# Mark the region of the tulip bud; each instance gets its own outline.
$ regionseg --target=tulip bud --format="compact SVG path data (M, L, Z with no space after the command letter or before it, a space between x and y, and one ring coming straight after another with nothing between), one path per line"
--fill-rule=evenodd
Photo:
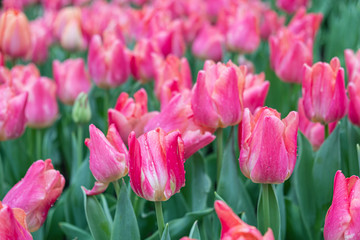
M76 99L73 107L72 114L73 121L76 123L80 123L81 124L89 122L91 118L91 110L90 106L88 102L88 95L85 93L81 92Z
M54 169L50 159L44 160L39 160L32 164L28 170L24 178L15 185L6 195L3 200L3 203L13 208L20 208L24 210L26 214L26 220L30 233L38 230L45 221L50 208L61 194L65 184L65 179L60 173L60 172Z
M129 171L130 183L133 190L138 196L150 201L165 201L180 190L185 184L184 157L184 144L179 132L176 131L166 134L162 129L159 128L141 135L137 140L133 131L129 136Z
M355 53L350 49L346 49L344 52L346 66L348 77L348 82L352 82L355 77L360 73L360 50L359 50Z
M346 178L339 169L335 174L334 183L333 198L332 203L327 213L325 218L324 233L324 240L354 239L360 239L360 222L358 221L358 217L360 213L359 203L360 195L360 181L358 176L353 176Z
M306 116L313 122L319 122L323 124L326 124L340 120L346 113L348 100L346 94L344 78L344 70L341 68L339 59L336 57L331 60L330 64L322 62L318 62L311 67L305 64L304 71L303 85L302 87L304 108Z
M0 50L4 53L13 57L25 57L31 45L31 38L30 27L27 19L24 13L20 11L11 9L3 13L0 18Z
M217 215L220 221L222 227L221 231L221 235L220 239L226 240L235 239L242 239L265 240L274 240L273 231L269 228L263 237L260 232L260 231L253 226L247 224L239 218L225 202L216 199L214 206Z
M90 151L90 169L92 173L97 181L91 191L84 189L87 195L96 195L101 193L105 191L109 184L109 183L117 180L125 176L128 172L128 152L124 143L113 124L109 126L108 132L106 138L103 133L92 124L89 127L90 139L86 139L85 142Z
M297 138L297 134L299 118L297 112L292 111L285 119L281 120L280 115L276 110L267 107L263 107L256 112L254 116L251 114L249 109L245 109L241 129L242 127L241 136L239 136L239 142L241 142L241 148L239 160L241 172L255 183L281 183L288 179L292 174L296 161Z

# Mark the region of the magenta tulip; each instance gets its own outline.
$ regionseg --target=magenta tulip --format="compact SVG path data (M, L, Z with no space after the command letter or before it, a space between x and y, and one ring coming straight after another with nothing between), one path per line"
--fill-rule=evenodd
M309 0L277 0L276 3L277 7L278 7L288 13L292 13L294 12L301 7L306 7L308 4Z

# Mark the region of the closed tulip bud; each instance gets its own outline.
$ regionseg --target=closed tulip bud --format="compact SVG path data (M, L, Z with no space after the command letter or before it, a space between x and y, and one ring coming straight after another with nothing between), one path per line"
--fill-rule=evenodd
M349 100L348 117L351 122L355 125L360 126L360 72L357 72L355 76L353 76L353 79L349 82L348 86Z
M226 65L221 63L216 64L210 61L205 62L204 70L199 71L196 84L194 85L191 103L195 121L199 124L209 128L223 128L237 124L241 121L243 112L243 91L245 79L246 69L242 67L239 68L230 61Z
M13 209L6 205L1 203L1 200L0 202L0 233L1 239L24 240L33 240L32 236L28 230L25 218L26 218L26 215L23 209L15 208Z
M337 121L344 117L346 113L348 100L346 94L344 78L344 70L341 68L339 59L336 57L331 60L330 64L322 62L318 62L311 67L305 64L304 71L303 85L302 87L303 99L305 113L309 120L313 122L319 122L323 124L326 124Z
M299 118L297 112L290 112L285 119L281 120L280 115L276 110L265 107L258 110L253 117L249 109L245 109L241 129L241 136L239 136L239 142L241 142L241 148L239 160L241 172L255 183L282 183L290 177L293 171L296 161L297 139L297 134Z
M73 107L72 114L73 121L76 123L80 123L81 124L89 122L91 118L91 110L90 106L88 102L88 95L85 93L81 92L78 96Z
M291 32L297 35L300 35L302 38L312 40L314 43L316 34L320 26L323 16L321 13L306 13L306 9L304 8L299 8L301 9L297 10L296 14L291 20L287 27Z
M77 97L81 92L86 93L90 91L91 87L91 83L88 72L86 71L85 66L84 60L80 58L76 59L69 59L61 63L56 60L53 63L53 74L57 87L57 92L56 90L57 95L62 102L69 105L72 105Z
M28 98L28 94L26 92L18 94L16 94L14 90L10 87L5 84L0 85L0 104L1 108L0 115L0 141L3 141L20 137L24 132L27 120L25 115L25 111Z
M265 81L265 74L261 73L257 75L250 73L246 75L245 80L245 86L243 95L244 101L244 108L249 108L252 114L253 113L254 114L256 109L263 106L269 89L270 84L269 81Z
M65 184L65 180L59 171L55 170L50 159L44 160L39 160L32 164L28 170L24 178L13 187L6 195L3 200L3 203L13 208L20 208L24 210L26 214L26 222L30 232L38 230L45 221L50 208L61 194Z
M89 127L90 139L86 139L85 142L90 151L90 169L92 173L97 181L91 191L84 189L87 195L96 195L101 193L105 191L109 184L109 183L117 180L125 176L128 172L128 152L124 143L113 124L109 126L108 132L106 138L103 133L92 124Z
M265 240L274 240L273 231L269 228L263 237L260 231L253 226L247 224L239 218L225 202L217 200L214 205L215 210L218 217L222 226L220 239L223 240L242 239Z
M150 201L165 201L180 190L185 185L184 156L184 144L180 134L178 131L171 132L166 134L161 128L157 128L140 136L136 140L135 132L130 133L128 141L129 143L129 171L130 183L133 190L138 196Z
M346 49L344 52L346 66L348 77L349 82L352 82L355 77L360 73L360 50L359 50L355 53L350 49Z
M324 233L324 240L341 240L343 239L352 240L360 239L360 221L358 221L360 213L360 207L359 203L360 197L360 181L358 176L352 176L347 179L339 169L335 175L334 183L333 198L332 203L327 213L325 218Z
M290 14L293 13L298 9L302 7L307 7L309 0L277 0L276 3L277 7L281 9Z
M20 11L11 9L6 11L1 15L0 20L0 48L2 52L9 56L17 58L18 57L25 57L31 45L31 38L30 27L27 19L24 13Z
M103 44L100 36L96 35L92 39L89 48L88 61L89 71L92 78L96 85L102 88L111 88L119 86L124 83L125 83L128 78L130 72L129 67L129 62L128 57L125 51L125 46L118 40L114 40L107 44Z

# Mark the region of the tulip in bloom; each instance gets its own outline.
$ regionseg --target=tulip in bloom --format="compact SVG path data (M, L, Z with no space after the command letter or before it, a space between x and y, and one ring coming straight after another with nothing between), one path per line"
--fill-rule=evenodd
M239 218L225 202L217 200L214 205L216 212L222 226L220 239L223 240L242 239L265 240L274 240L273 231L269 228L263 237L260 232L260 231L253 226L247 224Z
M347 104L348 98L347 100L344 78L344 71L340 64L340 60L336 57L331 60L330 64L322 62L318 62L311 67L305 64L304 71L303 85L302 87L303 99L305 113L309 120L316 122L321 122L322 124L326 124L340 120L346 113Z
M300 8L290 22L287 27L287 29L296 34L301 36L305 39L310 39L314 42L316 34L320 26L323 17L321 13L311 13L307 14L305 8Z
M23 209L15 208L13 209L6 205L1 203L1 200L0 202L0 235L1 239L25 240L33 240L32 236L28 230L25 218L26 218L26 215Z
M245 78L245 86L243 95L244 103L244 108L249 108L252 114L253 113L254 114L256 109L263 106L269 89L270 84L269 81L265 81L265 74L263 73L257 74L248 73Z
M65 180L59 171L55 170L50 159L44 160L39 160L32 164L28 170L24 178L15 185L6 195L2 202L12 208L20 208L24 210L26 214L26 221L30 232L33 232L39 229L44 222L50 208L61 194L65 184Z
M348 117L351 122L355 125L360 126L360 72L357 72L356 74L349 83L348 86L349 100Z
M277 0L276 3L277 7L281 9L290 14L294 12L298 9L302 7L307 7L309 0Z
M31 46L31 38L30 27L27 19L24 13L18 10L11 9L6 11L1 15L0 20L0 50L7 55L15 58L20 57L25 57L28 51Z
M297 134L299 118L297 112L291 111L287 117L281 120L280 115L275 109L264 107L257 111L253 116L249 109L245 109L241 129L241 137L239 134L239 142L241 142L241 148L239 160L240 168L244 175L256 183L282 183L290 177L293 171L296 161L297 138Z
M20 137L23 133L25 129L26 123L25 110L27 102L28 96L26 92L18 94L15 93L14 89L5 84L1 84L0 87L0 141L4 141L6 140Z
M31 46L29 52L28 50L27 59L28 59L34 62L45 62L48 56L48 48L52 42L52 39L51 30L46 22L46 18L42 18L36 20L32 22L30 22L31 36Z
M109 183L117 180L125 176L128 172L128 152L124 143L113 124L109 126L108 132L106 138L103 133L92 124L89 127L90 139L86 139L85 142L90 151L90 169L92 173L97 181L91 191L84 189L87 195L96 195L101 193L105 191L109 184Z
M78 95L82 92L87 93L91 90L91 82L89 78L89 75L85 68L85 64L82 58L76 59L69 59L61 63L56 59L53 63L53 74L57 87L57 92L56 90L57 95L64 104L72 105L76 99Z
M360 206L359 202L360 198L360 181L358 176L352 176L347 179L339 169L335 175L334 183L333 198L332 203L327 213L325 218L324 233L324 239L327 240L353 240L360 239L360 223L359 219L360 213Z
M144 133L144 127L148 121L148 120L158 114L158 112L148 112L147 107L147 92L143 89L141 89L134 94L134 99L130 98L126 92L121 93L117 100L117 102L114 109L108 109L108 115L109 125L114 123L116 128L120 135L123 141L127 144L128 135L129 135L131 131L135 131L136 135L140 135Z
M355 53L350 49L346 49L344 52L346 66L349 82L352 82L355 77L360 73L360 50L359 50Z
M125 46L118 40L116 40L103 44L101 39L99 35L95 35L92 39L89 47L88 62L89 70L90 74L96 85L102 88L111 88L119 86L125 82L128 78L129 74L129 64L128 57L125 51Z
M246 68L242 67L238 67L230 61L226 64L218 63L216 64L211 61L205 61L204 70L199 71L196 84L194 85L191 103L195 121L199 124L206 127L215 129L220 127L223 128L237 124L242 120L243 106L243 91L245 79Z
M181 187L185 186L184 155L184 144L180 134L177 130L166 134L161 128L157 128L140 136L136 140L135 132L130 133L128 141L129 143L129 171L130 183L133 190L138 196L150 201L167 201L171 196L180 191Z
M285 19L286 18L282 16L278 16L278 14L274 11L270 9L264 9L262 12L260 19L260 35L262 39L267 40L271 35L276 33L280 28L284 26Z

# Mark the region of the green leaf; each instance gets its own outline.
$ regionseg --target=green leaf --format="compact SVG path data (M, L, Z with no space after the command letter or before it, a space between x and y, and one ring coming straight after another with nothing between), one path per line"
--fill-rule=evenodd
M294 204L294 202L288 199L285 199L286 213L286 234L285 239L300 240L306 239L310 239L305 234L306 230L301 216L301 212L298 206Z
M275 239L281 239L281 226L280 211L278 201L275 192L274 186L270 184L262 184L262 186L259 200L258 205L257 219L258 223L258 229L264 234L268 231L268 227L272 229Z
M83 190L84 199L85 213L89 228L92 235L95 240L103 240L110 239L111 235L111 224L106 217L104 212L100 204L95 196L86 196L85 192Z
M161 240L171 240L171 239L169 231L169 224L166 224L164 231L162 235Z
M198 221L195 221L190 231L189 238L201 240L201 238L198 226Z
M89 240L93 239L89 233L75 226L68 223L62 222L58 224L60 225L60 227L67 237L69 239L85 240Z
M119 196L117 202L116 211L113 226L111 240L120 240L124 239L125 240L130 239L135 240L140 239L140 234L136 217L134 212L133 207L129 198L125 182L123 180Z
M342 158L340 159L344 159L344 154L348 153L348 173L345 175L348 176L355 175L359 176L360 174L360 165L358 160L357 145L360 141L360 129L352 124L344 118L344 122L347 123L347 131L348 143L345 149L342 149ZM343 142L342 140L341 143Z

